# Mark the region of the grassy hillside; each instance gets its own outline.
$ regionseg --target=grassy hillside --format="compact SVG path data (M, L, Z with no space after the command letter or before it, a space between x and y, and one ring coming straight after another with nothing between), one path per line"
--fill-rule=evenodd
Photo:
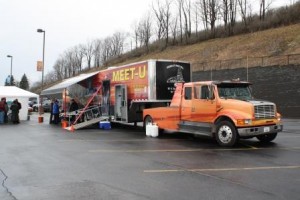
M170 47L163 51L153 53L134 59L130 59L125 62L116 64L117 66L123 64L140 61L148 59L162 59L181 60L188 61L192 63L199 62L245 58L248 56L252 57L273 56L291 54L300 54L300 24L294 25L247 34L235 36L227 38L220 38L203 42L201 43L191 45L183 46Z

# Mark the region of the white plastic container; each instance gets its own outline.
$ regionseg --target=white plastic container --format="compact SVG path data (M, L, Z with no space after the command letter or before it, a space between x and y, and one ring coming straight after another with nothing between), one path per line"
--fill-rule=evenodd
M147 124L146 127L146 136L158 137L159 132L158 130L158 126L155 124Z

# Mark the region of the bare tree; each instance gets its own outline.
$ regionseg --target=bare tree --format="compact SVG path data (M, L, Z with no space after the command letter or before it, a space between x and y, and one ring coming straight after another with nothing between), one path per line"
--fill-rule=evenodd
M155 16L156 18L156 25L157 39L160 40L163 38L164 32L165 31L164 28L164 11L163 11L164 9L162 5L161 6L159 0L157 0L156 2L156 6L157 6L156 8L154 4L152 4L152 8Z
M208 5L207 0L197 0L195 4L195 5L198 9L196 10L199 10L199 17L203 24L205 30L208 30Z
M251 4L246 0L238 0L238 4L239 6L242 19L243 22L246 29L248 28L248 21L250 21L252 16L252 15L251 11L252 13Z
M165 0L164 11L164 19L163 23L164 22L165 35L166 41L165 46L166 48L169 42L170 23L171 15L171 1L167 0Z
M93 41L94 48L93 49L94 66L95 67L100 67L102 65L101 60L102 45L102 41L99 39L97 39Z
M65 68L66 68L67 77L70 77L75 76L76 73L75 72L73 58L73 53L72 49L68 49L70 50L65 51L64 56L64 58L66 62Z
M140 40L145 47L147 52L149 51L149 44L151 36L151 18L149 13L140 23L139 34Z
M182 44L183 40L183 32L182 17L182 12L184 1L185 0L177 0L178 8L179 23L180 35L180 41Z
M133 25L133 36L132 36L134 40L135 45L135 49L137 49L139 45L139 39L140 35L139 37L140 31L140 22L136 21ZM132 48L131 49L132 51Z
M112 53L111 54L112 50L112 39L109 37L108 37L104 39L103 42L103 47L102 54L101 59L102 57L102 63L106 63L109 59L110 58Z
M185 1L183 1L182 8L184 19L184 31L185 35L186 43L188 42L188 38L192 37L191 36L191 1L189 0Z
M196 4L198 4L197 0L195 3L194 1L193 12L194 10L193 14L194 12L194 17L193 17L195 25L195 29L196 37L198 37L198 33L199 21L200 11L198 10L200 10L198 5Z
M173 18L170 24L170 26L172 37L172 44L174 45L176 41L178 30L178 26L177 28L178 24L178 17L174 17L176 18Z
M208 18L210 26L211 34L211 35L214 39L215 35L215 28L218 12L219 8L218 1L216 0L208 0Z
M260 0L260 10L259 17L260 15L260 20L263 21L265 20L265 16L266 12L269 8L272 3L272 1Z
M125 38L125 34L121 32L115 32L111 38L111 44L112 46L111 51L112 49L111 55L112 57L119 56L123 53L124 47Z
M56 78L57 76L57 80L61 80L65 78L67 78L67 76L65 64L65 58L64 60L63 56L60 56L56 61L53 67L55 75Z
M86 44L81 46L82 47L82 51L87 63L87 68L90 69L91 67L92 58L94 49L93 50L94 45L93 47L93 43L92 41L88 41Z
M171 0L165 0L164 3L165 4L160 4L160 1L158 0L156 2L156 6L152 4L152 8L154 12L154 14L156 18L157 32L157 36L158 40L165 39L165 47L168 45L169 41L170 24L171 18Z
M74 53L73 57L74 56L73 60L75 68L76 68L77 73L78 73L82 71L83 60L84 54L83 55L83 50L80 45L75 46L73 49Z
M237 0L222 0L222 4L221 9L222 10L221 14L223 19L225 32L229 33L228 34L228 35L232 35L233 33L233 29L235 25L236 17Z

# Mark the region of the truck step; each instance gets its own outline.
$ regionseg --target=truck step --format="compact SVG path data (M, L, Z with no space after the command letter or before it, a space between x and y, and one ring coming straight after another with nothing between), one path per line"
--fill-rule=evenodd
M182 132L186 132L195 134L199 135L212 136L211 130L212 128L210 124L206 123L190 122L186 121L182 121L178 124L179 126L179 131Z

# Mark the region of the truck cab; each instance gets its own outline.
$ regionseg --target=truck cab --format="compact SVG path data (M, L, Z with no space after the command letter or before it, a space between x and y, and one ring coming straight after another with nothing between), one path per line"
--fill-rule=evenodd
M251 93L250 83L237 80L229 81L211 81L183 83L177 83L176 90L169 107L165 107L149 109L145 109L143 113L144 120L144 124L151 123L156 123L160 130L164 129L203 135L206 135L215 138L218 143L222 146L232 146L236 144L240 138L249 138L256 137L263 142L269 142L275 139L278 132L282 131L283 127L281 123L280 115L277 111L275 103L254 99Z

